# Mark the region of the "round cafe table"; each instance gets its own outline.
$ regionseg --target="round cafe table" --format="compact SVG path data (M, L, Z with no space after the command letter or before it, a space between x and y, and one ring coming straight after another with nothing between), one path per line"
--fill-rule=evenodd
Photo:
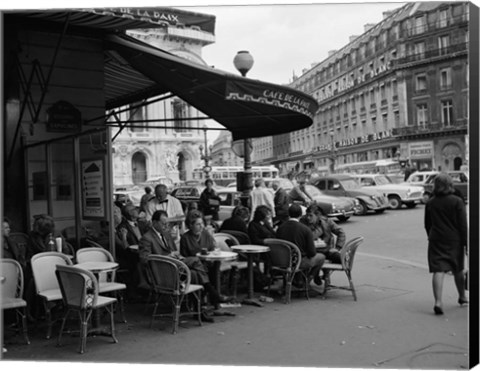
M208 254L204 255L200 253L195 254L199 259L213 262L213 267L216 281L215 286L218 293L220 293L220 289L221 285L220 280L220 266L222 261L232 261L237 259L238 254L234 252L224 251L209 251ZM226 315L230 316L234 316L236 314L229 311L215 309L213 312L214 315L219 316Z
M242 301L242 304L253 305L263 307L263 304L254 298L254 291L253 268L253 259L255 254L268 252L271 249L267 246L246 244L244 245L237 245L231 246L231 249L236 252L243 253L247 255L248 263L248 291L247 298Z

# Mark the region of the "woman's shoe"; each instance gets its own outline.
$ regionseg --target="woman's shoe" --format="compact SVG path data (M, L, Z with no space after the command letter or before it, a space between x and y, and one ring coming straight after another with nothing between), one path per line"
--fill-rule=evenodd
M443 315L444 313L442 308L438 306L434 306L434 311L435 315Z
M468 299L464 299L460 298L458 300L458 304L461 306L466 305L470 304L469 303Z

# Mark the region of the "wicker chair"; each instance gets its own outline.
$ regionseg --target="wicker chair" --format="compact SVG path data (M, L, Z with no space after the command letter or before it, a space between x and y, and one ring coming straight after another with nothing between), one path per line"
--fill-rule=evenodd
M2 279L0 293L1 293L0 304L2 310L15 309L17 321L18 324L21 320L23 333L26 344L30 344L28 336L26 308L27 304L25 300L22 299L24 286L24 279L22 269L19 263L13 259L0 259L0 272Z
M294 243L280 239L265 239L264 244L270 248L269 254L271 267L270 267L272 275L279 273L283 276L285 289L285 305L291 302L292 283L294 279L295 275L300 275L304 285L303 290L308 301L309 297L308 268L304 269L300 269L301 259L301 253L299 248ZM268 289L270 291L271 282Z
M336 264L328 262L328 261L323 264L322 269L324 277L325 283L323 297L325 300L327 291L333 288L343 289L346 290L351 291L355 301L357 300L355 288L353 282L351 273L353 268L353 264L356 251L359 245L363 242L364 238L362 237L356 237L346 243L340 252L341 256L341 264ZM331 284L331 274L336 271L343 271L346 275L349 282L349 286L335 286Z
M34 255L31 260L32 271L36 288L37 294L43 301L46 314L47 324L47 333L46 337L48 340L51 336L52 327L53 323L51 313L51 308L58 302L62 300L62 294L57 280L55 274L56 267L59 265L72 265L71 259L63 253L55 252L42 252Z
M63 319L57 342L58 347L61 345L61 340L66 321L71 310L75 311L79 314L80 324L80 346L79 353L84 353L86 345L86 341L88 333L88 323L92 315L93 311L105 308L110 314L110 335L116 344L118 341L115 336L114 317L114 304L118 301L114 298L99 296L99 285L94 275L88 271L77 267L63 266L59 265L56 269L56 275L61 289L63 301L66 308L66 312Z
M123 323L127 323L125 316L123 292L127 291L125 283L115 282L115 272L111 272L107 273L101 273L99 276L99 294L114 293L120 304L120 309ZM89 247L80 249L76 253L76 257L77 263L92 261L115 262L115 261L111 253L102 247Z
M155 303L150 326L153 326L154 317L167 317L171 318L173 323L172 330L172 335L177 333L180 317L186 315L196 315L199 325L202 326L201 313L201 298L203 287L202 285L191 284L191 273L189 268L182 261L166 256L156 255L152 254L147 259L147 265L152 282L153 290L155 294ZM157 314L158 305L161 299L162 295L169 297L173 306L173 312ZM189 311L181 312L181 307L185 297L190 294L194 296L197 304L196 311Z

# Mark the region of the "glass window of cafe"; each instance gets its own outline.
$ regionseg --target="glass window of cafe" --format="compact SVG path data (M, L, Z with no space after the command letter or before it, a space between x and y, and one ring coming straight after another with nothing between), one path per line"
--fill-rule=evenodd
M28 215L31 229L35 216L42 214L47 214L53 217L55 224L55 235L62 235L72 246L75 250L92 245L92 241L110 250L110 238L109 219L111 203L106 201L111 192L107 192L109 181L105 132L96 132L91 134L86 134L28 146L26 150L26 155L28 187Z

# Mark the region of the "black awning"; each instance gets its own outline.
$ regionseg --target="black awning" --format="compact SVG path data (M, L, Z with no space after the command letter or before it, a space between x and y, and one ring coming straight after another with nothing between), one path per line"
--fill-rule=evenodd
M120 31L143 28L145 29L162 27L169 25L184 27L195 27L200 30L213 34L215 31L215 15L203 14L166 7L144 8L129 8L125 7L123 8L64 9L38 10L14 11L21 16L51 22L55 22L64 23L68 16L70 26L88 27L113 31Z
M208 67L171 54L124 35L108 35L106 41L106 52L110 57L106 65L110 78L106 77L107 109L114 108L154 94L171 92L230 130L234 140L280 134L306 128L312 124L314 115L318 107L316 101L310 96L291 88L247 78ZM107 90L109 86L121 85L121 79L126 85L124 94L119 90Z

